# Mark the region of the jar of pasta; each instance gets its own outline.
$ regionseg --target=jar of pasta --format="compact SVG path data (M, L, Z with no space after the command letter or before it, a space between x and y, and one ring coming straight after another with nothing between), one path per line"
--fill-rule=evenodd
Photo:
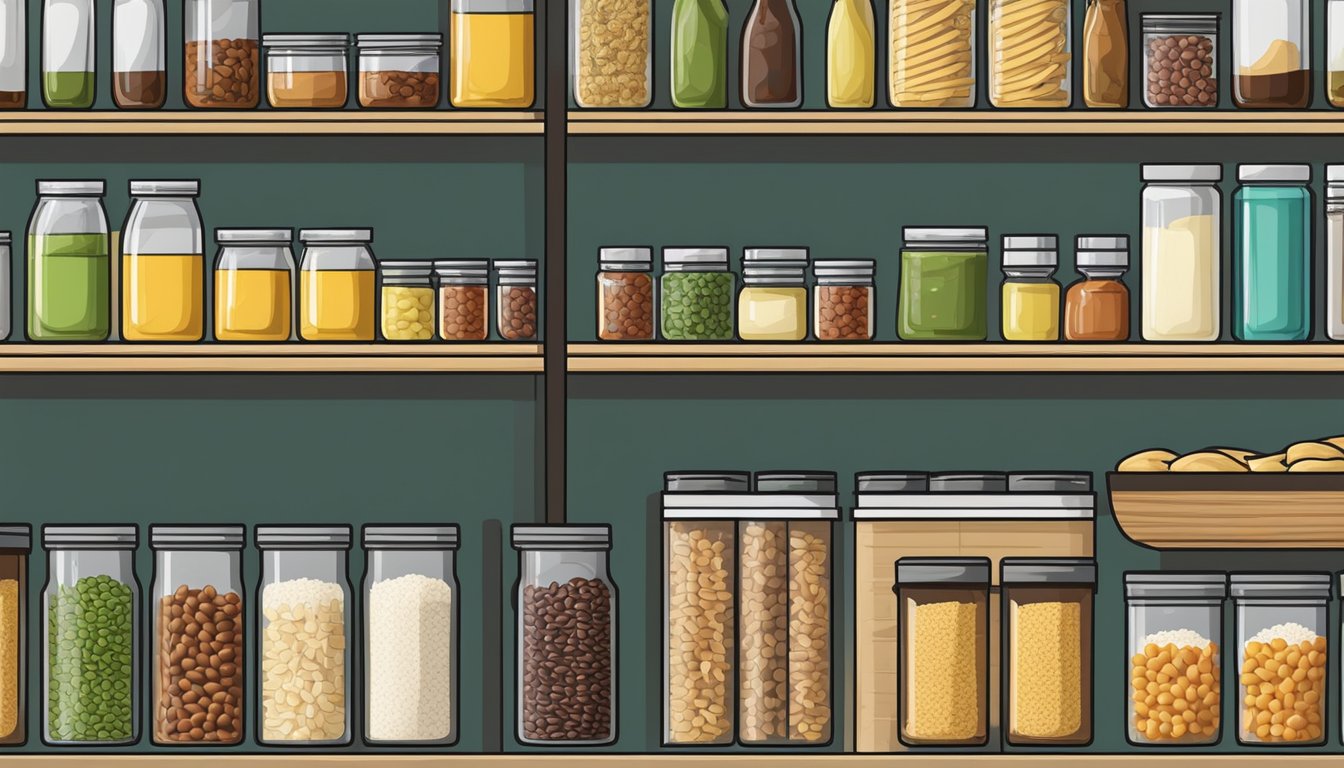
M268 91L268 102L272 108L330 108L339 109L345 106L348 97L347 62L349 36L345 34L276 34L263 37L266 56Z
M477 107L528 109L534 104L535 56L535 18L533 0L451 0L450 83L450 102L458 108Z
M936 107L967 108L975 106L976 0L889 0L889 96L892 107Z
M389 261L379 263L378 270L381 281L381 330L383 339L391 341L424 341L432 339L434 334L434 293L432 280L433 270L430 262Z
M807 248L756 248L746 250L744 256L743 285L738 298L739 337L745 341L801 341L806 337L808 328L806 270L809 262Z
M445 341L482 341L489 337L489 300L488 296L489 264L488 260L446 260L433 262L439 281L439 338Z
M27 524L0 525L0 745L20 745L25 743L27 735L26 723L27 707L26 686L28 651L27 633L28 627L28 562L31 549L31 527Z
M366 108L431 109L439 106L441 97L441 52L444 37L440 34L367 34L357 36L360 106Z
M372 229L333 229L329 230L301 230L300 239L304 246L301 268L300 299L300 337L308 341L373 341L375 334L376 299L374 286L375 262L370 246L373 235Z
M997 108L1039 107L1063 109L1071 105L1072 96L1071 3L1067 0L990 0L988 56L990 102Z
M649 106L652 99L652 20L653 0L571 0L571 46L574 100L579 107L607 107L640 108Z
M1271 573L1267 574L1233 574L1230 578L1230 591L1234 601L1237 632L1236 666L1239 671L1238 743L1246 745L1303 746L1325 743L1329 642L1327 624L1332 576L1325 573Z
M215 236L220 248L215 267L215 338L220 341L285 341L291 339L293 332L293 291L295 267L291 247L293 231L288 229L218 229Z
M200 182L193 181L131 181L130 188L133 202L122 232L121 313L121 336L126 341L201 341L204 331L204 232L196 199L200 191Z

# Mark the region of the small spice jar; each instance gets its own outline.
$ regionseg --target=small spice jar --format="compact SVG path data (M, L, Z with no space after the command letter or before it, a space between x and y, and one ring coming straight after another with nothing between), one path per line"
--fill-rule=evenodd
M1217 57L1218 14L1144 14L1141 18L1145 56L1146 86L1143 103L1149 108L1217 108L1219 99Z
M460 602L455 562L459 541L459 526L366 525L362 534L367 563L364 588L365 687L364 738L369 745L401 745L450 746L457 741L459 675L458 671Z
M432 279L433 269L430 262L387 261L377 264L381 285L381 331L383 339L391 341L427 341L434 337L434 309L435 299Z
M498 284L496 301L498 333L506 340L536 340L538 331L537 261L533 260L494 261Z
M266 49L268 103L274 108L343 108L348 98L348 61L349 36L344 34L272 34L263 36L263 45Z
M300 231L299 238L304 247L300 268L300 337L306 341L373 341L375 336L376 297L375 292L375 260L370 246L374 232L370 229L316 229Z
M808 251L804 248L753 248L745 250L743 266L743 285L738 298L738 321L740 338L745 341L800 341L806 338L808 326L806 271L808 264Z
M875 260L855 260L851 261L815 261L812 269L817 282L813 290L813 334L820 341L868 341L875 336Z
M512 546L519 551L519 577L516 587L518 648L517 737L522 744L550 746L600 746L616 741L617 590L610 573L611 528L605 525L515 525L512 530Z
M439 280L439 337L446 341L481 341L489 337L488 321L489 307L488 291L489 273L489 262L485 260L445 260L434 262L434 268Z
M1060 285L1052 278L1058 267L1058 238L1053 235L1013 235L1002 238L1002 266L1005 276L1002 288L1002 336L1005 341L1057 341L1059 337L1060 313Z
M652 273L652 249L645 247L608 247L599 250L599 271L597 275L598 297L598 320L597 337L602 340L648 341L654 338L655 297Z
M154 602L150 608L154 623L151 728L153 743L161 745L232 745L242 741L245 718L244 638L245 604L241 575L241 552L245 544L245 526L179 526L157 525L150 527L150 542L155 554ZM200 711L187 708L194 703Z
M360 106L365 108L432 109L441 103L441 53L444 37L440 34L364 34L356 36L359 74L358 95Z
M735 277L729 270L727 248L666 248L663 252L663 272L659 288L661 303L661 338L673 341L725 341L733 339Z
M1126 235L1108 236L1083 235L1076 239L1076 265L1083 278L1068 287L1065 299L1065 338L1070 341L1098 342L1105 341L1127 341L1130 334L1130 293L1123 280L1129 266L1129 241Z
M28 675L27 610L28 562L31 549L31 527L26 524L0 524L0 746L24 744L27 738L26 717L26 684Z

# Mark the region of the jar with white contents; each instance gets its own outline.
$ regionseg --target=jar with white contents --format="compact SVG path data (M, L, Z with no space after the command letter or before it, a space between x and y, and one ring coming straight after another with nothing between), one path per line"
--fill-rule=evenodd
M1221 179L1221 165L1143 165L1142 174L1145 185L1142 194L1143 245L1142 264L1142 335L1144 340L1181 342L1216 341L1220 334L1220 222L1221 200L1217 184Z

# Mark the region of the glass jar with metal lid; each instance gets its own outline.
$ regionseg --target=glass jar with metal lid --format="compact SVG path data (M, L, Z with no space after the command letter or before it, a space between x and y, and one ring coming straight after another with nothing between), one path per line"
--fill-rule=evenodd
M1059 337L1060 313L1060 284L1052 278L1058 267L1058 237L1053 235L1013 235L1002 238L1002 265L1005 277L1002 287L1002 336L1005 341L1057 341Z
M1188 165L1148 164L1142 167L1142 206L1143 248L1141 269L1142 289L1142 335L1144 340L1182 342L1217 341L1221 330L1221 196L1217 186L1223 170L1218 164Z
M215 235L220 248L215 265L214 286L215 338L220 341L286 341L294 337L293 293L295 266L292 250L293 229L217 229Z
M1146 86L1143 103L1150 108L1216 108L1219 102L1218 39L1218 14L1143 14L1141 18Z
M987 231L984 227L945 228L907 227L902 231L905 243L901 256L901 286L898 333L902 340L924 340L983 341L987 336L987 303L986 288L988 264Z
M0 524L0 745L21 745L27 741L27 684L29 672L28 621L28 565L32 541L31 527L26 524Z
M727 248L665 248L663 252L663 271L659 288L661 311L660 332L663 339L674 341L726 341L734 339L734 275L729 269L729 254Z
M1070 341L1127 341L1130 334L1130 295L1123 279L1129 267L1129 237L1124 235L1110 236L1079 236L1076 241L1076 268L1084 277L1069 286L1066 292L1064 330L1065 338Z
M37 181L39 199L29 221L26 266L27 337L33 341L102 341L108 339L111 322L110 299L110 230L103 204L106 182L98 181Z
M258 105L260 98L259 24L260 0L184 0L184 83L186 104L194 108L218 108L251 109Z
M597 338L608 341L649 341L654 339L656 307L654 284L652 273L652 249L647 247L604 247L599 250Z
M539 327L537 280L537 262L533 260L500 260L493 263L498 279L496 303L498 332L505 340L536 340Z
M441 99L441 53L444 38L441 34L362 34L356 36L359 76L359 104L365 108L429 109L439 106Z
M204 232L197 200L200 193L200 182L195 180L130 181L132 205L122 229L121 298L121 337L128 341L200 341L204 336L205 272Z
M489 338L489 299L488 295L489 265L488 260L445 260L433 262L439 283L439 337L446 341L481 341Z
M301 264L300 301L300 337L308 341L373 341L375 334L376 297L374 288L375 262L370 246L373 236L372 229L314 229L300 231L299 236L304 248Z
M343 108L348 98L348 60L349 36L345 34L270 34L263 37L266 56L268 102L272 108Z
M819 341L869 341L875 336L875 260L831 260L813 262L813 272L817 282L813 290L813 334Z
M800 341L807 337L808 325L806 273L809 261L807 248L749 248L744 252L743 271L743 285L738 298L738 336L745 341Z
M434 308L433 267L431 262L395 261L386 261L378 263L378 271L381 282L381 331L383 340L396 341L430 341L434 335Z

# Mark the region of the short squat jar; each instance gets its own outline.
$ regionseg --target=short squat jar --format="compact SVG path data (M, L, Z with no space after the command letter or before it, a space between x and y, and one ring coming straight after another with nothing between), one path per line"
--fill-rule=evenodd
M518 526L512 529L512 543L520 558L515 600L517 615L517 738L523 744L563 746L598 746L612 743L616 737L616 663L617 590L609 572L610 526L558 525Z
M220 341L286 341L292 338L294 325L293 290L296 270L291 246L293 229L218 229L215 236L220 248L215 264L214 291L215 338Z
M43 688L45 692L43 742L52 745L88 745L103 746L133 744L138 740L141 710L139 685L142 632L140 621L140 587L135 575L134 554L138 544L137 526L83 526L49 525L43 529L43 545L47 552L49 568L43 599L46 628L44 647Z
M299 237L304 247L300 270L300 337L306 341L373 341L375 334L375 261L371 246L373 235L372 229L333 229L329 230L301 230Z
M358 95L360 106L364 108L431 109L439 106L441 98L441 53L444 37L440 34L367 34L357 36L359 80Z
M268 102L272 108L337 109L344 107L348 98L347 56L350 38L344 34L265 35Z
M661 306L660 334L663 339L671 341L728 341L734 338L734 298L735 278L729 268L727 248L666 248L663 253L664 270L659 287Z
M1143 63L1146 83L1144 102L1148 108L1216 108L1219 102L1218 45L1218 14L1143 14L1141 21L1144 51Z
M27 701L26 690L29 673L27 632L28 624L28 563L31 550L31 527L26 524L0 526L0 746L22 745L27 740Z
M537 280L537 262L533 260L494 261L498 284L496 301L497 329L501 337L510 341L531 341L537 338L539 326Z
M598 301L597 336L603 341L649 341L654 339L655 293L652 272L652 249L645 247L608 247L600 249L597 279Z
M381 283L381 331L384 341L428 341L434 337L434 298L432 265L428 262L417 262L390 261L378 263L378 271Z
M906 227L903 233L904 247L901 253L901 285L898 315L898 334L902 340L932 341L983 341L987 336L987 280L988 264L987 231L984 227L945 228Z
M446 260L433 262L439 283L438 295L439 337L445 341L483 341L489 337L489 262L485 260Z
M738 321L740 338L745 341L800 341L807 337L808 325L808 294L806 286L806 272L809 262L808 251L804 248L750 248L745 251L743 265L743 286L738 297Z
M812 264L816 282L813 292L813 335L820 341L869 341L875 337L875 260L855 260L851 261L817 261Z

